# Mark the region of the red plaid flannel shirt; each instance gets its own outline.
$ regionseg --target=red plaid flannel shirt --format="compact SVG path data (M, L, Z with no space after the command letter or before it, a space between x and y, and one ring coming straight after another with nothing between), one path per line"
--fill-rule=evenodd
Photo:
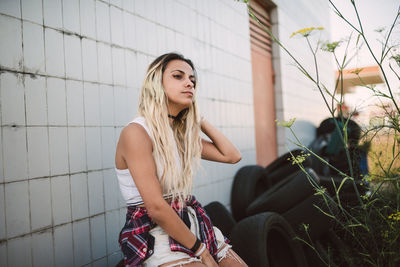
M130 206L127 212L125 225L121 231L119 237L119 243L124 256L125 265L130 266L143 266L142 263L153 254L154 242L154 237L148 232L157 225L152 221L144 207ZM190 223L188 219L187 205L191 207L195 210L200 229L200 239L206 246L210 253L215 259L217 252L217 243L213 228L212 222L199 202L198 202L193 195L186 203L186 207L182 208L179 207L178 202L174 202L171 206L190 229ZM170 237L169 240L171 251L181 251L193 256L193 253L175 240Z

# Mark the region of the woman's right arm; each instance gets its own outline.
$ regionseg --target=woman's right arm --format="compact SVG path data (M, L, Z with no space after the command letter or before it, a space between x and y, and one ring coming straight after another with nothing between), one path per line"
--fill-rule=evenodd
M187 248L191 248L194 244L196 240L195 236L166 201L163 197L161 186L157 176L156 165L152 153L152 141L143 127L135 123L131 123L122 130L118 145L121 149L122 155L126 162L150 217L171 237ZM206 251L206 254L201 256L207 260L208 255L213 260L208 251ZM209 266L217 266L214 260L214 265L206 265Z

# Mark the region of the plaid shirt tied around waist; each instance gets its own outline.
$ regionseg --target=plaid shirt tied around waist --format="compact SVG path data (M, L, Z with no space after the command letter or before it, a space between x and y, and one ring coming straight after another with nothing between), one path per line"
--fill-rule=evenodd
M119 236L119 243L124 256L125 265L130 266L143 266L143 262L153 254L154 242L154 237L148 232L157 225L152 221L147 212L147 209L143 207L129 206L127 211L126 222ZM214 232L212 222L201 205L195 198L193 195L190 199L186 201L186 207L180 208L177 201L171 204L171 206L190 229L190 221L188 215L188 206L192 207L196 214L200 230L200 235L199 239L204 243L212 256L216 259L217 251L217 241ZM171 251L177 251L184 252L192 256L194 256L192 252L169 236L169 242Z

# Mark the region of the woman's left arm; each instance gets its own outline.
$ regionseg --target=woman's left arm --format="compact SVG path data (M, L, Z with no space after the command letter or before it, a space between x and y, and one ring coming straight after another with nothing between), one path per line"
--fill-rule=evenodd
M202 148L201 158L203 159L220 162L229 163L236 163L241 160L241 154L235 146L231 143L229 139L222 134L217 128L204 119L201 119L201 131L205 134L210 138L212 142L202 139L202 143L203 149Z

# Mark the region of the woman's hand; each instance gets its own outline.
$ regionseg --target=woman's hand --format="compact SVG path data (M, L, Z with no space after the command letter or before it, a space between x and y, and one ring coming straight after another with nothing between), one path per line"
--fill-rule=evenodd
M203 264L204 264L208 267L218 267L218 265L215 261L214 259L209 252L208 249L205 249L203 253L200 256Z

